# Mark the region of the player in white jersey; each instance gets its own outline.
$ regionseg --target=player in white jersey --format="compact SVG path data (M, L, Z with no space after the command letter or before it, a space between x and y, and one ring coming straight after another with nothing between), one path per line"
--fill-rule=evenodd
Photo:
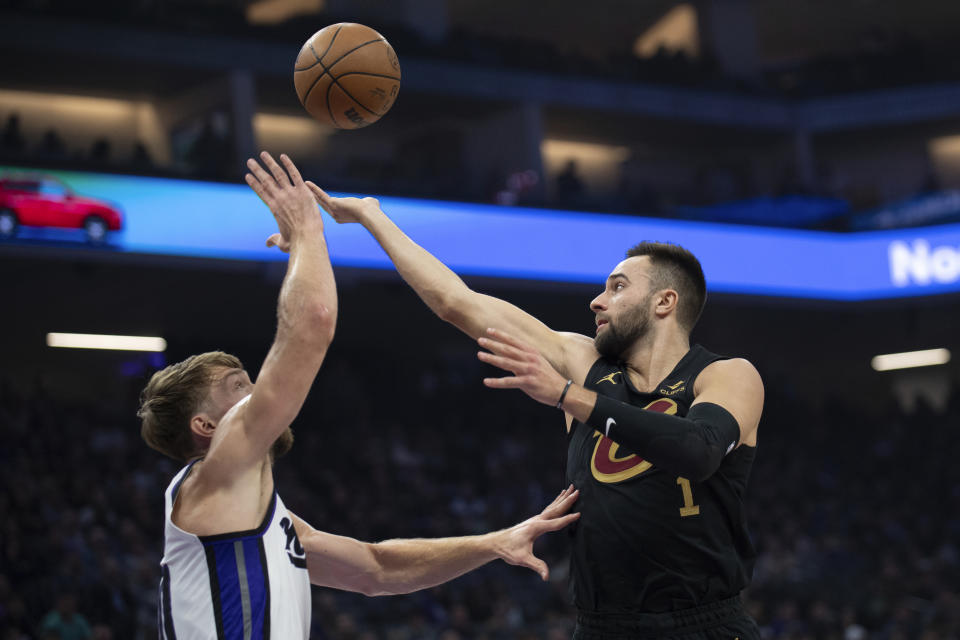
M142 436L151 447L187 464L172 481L165 494L165 537L159 605L159 623L161 639L292 640L308 638L310 625L310 583L373 595L406 593L440 584L497 558L535 570L546 580L548 567L531 553L534 540L544 533L562 528L578 517L568 512L579 494L570 487L538 515L508 529L479 536L367 543L318 531L287 510L274 487L272 463L293 445L289 426L298 413L333 338L337 309L335 284L323 233L323 222L312 193L289 158L281 156L282 167L266 152L260 155L269 172L251 158L246 180L275 216L280 231L267 241L291 254L278 305L278 330L254 385L237 358L218 351L191 357L154 374L141 396ZM184 311L204 313L202 305Z

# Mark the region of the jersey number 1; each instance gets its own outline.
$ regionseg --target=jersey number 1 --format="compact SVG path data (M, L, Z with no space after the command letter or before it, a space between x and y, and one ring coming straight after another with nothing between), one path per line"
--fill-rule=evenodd
M677 483L681 488L683 499L683 506L679 509L681 517L685 517L699 515L700 511L699 505L694 504L690 482L688 479L678 476Z

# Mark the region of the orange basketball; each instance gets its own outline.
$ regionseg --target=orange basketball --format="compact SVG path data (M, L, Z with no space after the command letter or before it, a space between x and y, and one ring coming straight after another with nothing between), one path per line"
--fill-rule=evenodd
M339 23L325 27L309 38L299 52L294 69L294 82L299 99L309 114L319 121L343 129L357 129L376 122L391 108L398 94L401 77L399 61L391 45L376 31L364 25L355 23Z

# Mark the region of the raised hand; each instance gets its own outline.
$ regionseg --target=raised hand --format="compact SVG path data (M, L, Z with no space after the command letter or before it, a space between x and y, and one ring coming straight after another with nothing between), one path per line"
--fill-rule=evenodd
M549 569L545 562L533 555L533 545L536 539L545 533L562 529L579 518L580 513L568 513L579 496L579 492L571 485L560 493L555 500L538 515L501 532L502 539L497 551L499 556L509 564L527 567L539 574L542 580L546 581L549 576Z
M317 209L314 197L292 160L284 153L279 157L283 167L278 164L270 154L264 151L259 155L264 166L252 158L248 159L247 166L250 171L244 177L247 183L268 207L277 221L279 233L270 235L266 243L268 247L275 246L287 253L299 235L305 233L309 234L322 232L322 217Z
M379 211L379 201L371 197L362 198L348 197L332 197L313 182L307 181L307 185L313 194L316 201L338 224L353 223L363 223L369 214Z
M484 378L483 383L490 388L505 389L520 389L536 401L552 406L556 405L565 387L567 382L537 350L509 334L490 328L485 335L478 339L479 345L491 352L480 351L477 356L480 360L514 374L515 375L498 378Z

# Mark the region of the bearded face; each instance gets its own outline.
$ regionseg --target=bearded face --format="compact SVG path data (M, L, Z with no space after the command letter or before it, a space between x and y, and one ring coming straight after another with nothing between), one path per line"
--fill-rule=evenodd
M650 307L652 296L652 291L639 304L615 318L611 317L603 330L597 334L594 340L597 351L605 358L616 361L623 360L631 347L648 333L652 324L652 313Z

